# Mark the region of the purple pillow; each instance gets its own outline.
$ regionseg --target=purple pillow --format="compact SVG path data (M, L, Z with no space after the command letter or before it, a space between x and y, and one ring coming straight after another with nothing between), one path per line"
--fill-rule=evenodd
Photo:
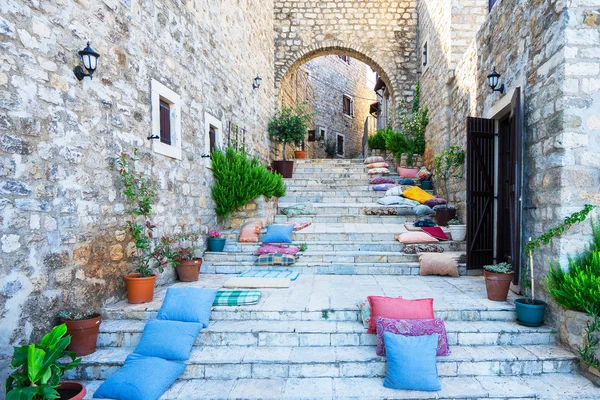
M428 200L423 203L424 204L430 207L433 207L439 205L443 205L447 203L448 202L444 199L440 198L435 198Z
M375 177L370 180L370 184L383 184L388 183L395 184L396 182L393 178L383 177Z
M274 254L283 254L294 255L300 251L300 247L289 247L281 245L273 244L262 244L260 248L253 255Z
M385 349L383 335L384 332L389 332L406 336L418 336L438 334L437 356L446 356L451 353L448 346L445 325L443 320L438 318L434 319L416 319L412 320L404 319L393 319L377 317L376 321L377 341L376 354L381 356L385 354Z
M386 191L396 186L395 184L387 183L383 184L378 184L373 186L373 190L378 191Z

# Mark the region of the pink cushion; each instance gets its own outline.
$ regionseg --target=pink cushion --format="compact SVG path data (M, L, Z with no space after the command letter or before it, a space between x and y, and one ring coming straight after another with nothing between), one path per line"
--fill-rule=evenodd
M401 178L410 178L412 179L417 178L417 173L418 175L419 169L417 168L407 168L399 167L398 166L397 171Z
M437 239L442 240L448 240L447 236L439 226L434 226L436 227L424 227L420 228L426 233Z
M273 244L262 244L260 248L253 255L272 254L283 254L294 255L300 251L300 247L289 247L281 245Z
M393 178L383 177L375 177L370 180L370 184L384 184L388 183L395 184L396 182Z
M430 243L437 242L439 240L424 232L412 232L406 232L398 235L397 237L398 241L405 244L412 243Z
M438 318L432 319L420 319L416 320L398 319L393 319L378 317L376 321L377 341L376 354L381 356L385 354L385 348L383 334L385 332L389 332L406 336L418 336L438 334L438 344L436 354L438 356L446 356L450 354L447 340L447 336L444 321Z
M375 333L376 329L375 320L379 317L398 319L434 319L433 304L433 298L429 298L412 300L379 296L368 296L371 309L371 319L369 325L368 333Z

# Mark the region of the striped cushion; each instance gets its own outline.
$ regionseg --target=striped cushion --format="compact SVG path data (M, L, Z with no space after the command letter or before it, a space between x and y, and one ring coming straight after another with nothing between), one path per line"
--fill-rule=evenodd
M276 253L278 254L264 254L259 256L256 261L256 265L263 266L287 266L291 265L295 263L295 256L286 254Z
M261 296L261 290L218 290L214 301L213 306L229 306L250 305L257 304Z
M368 164L380 162L384 162L385 161L383 157L381 156L373 156L369 157L364 160L364 164Z

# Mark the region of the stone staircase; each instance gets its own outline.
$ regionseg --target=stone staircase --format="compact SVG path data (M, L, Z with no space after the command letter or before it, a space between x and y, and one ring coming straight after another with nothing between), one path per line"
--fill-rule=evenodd
M365 216L361 210L373 206L373 199L384 194L371 191L364 166L357 160L296 161L295 178L288 181L288 195L280 200L280 206L310 198L321 212L312 218L298 217L301 221L312 220L314 224L294 234L294 243L307 243L308 249L291 268L302 273L289 289L264 289L259 305L239 307L214 307L209 327L199 334L184 373L162 398L167 399L221 399L236 398L259 399L512 399L600 399L600 390L576 373L577 357L557 344L556 331L551 327L527 328L515 323L514 307L511 302L503 303L487 301L484 282L480 276L442 277L421 277L416 256L403 253L401 244L394 240L394 235L404 230L403 223L415 219L410 216ZM436 317L445 319L452 355L438 358L438 368L443 390L435 393L390 390L383 387L382 379L386 371L385 357L375 355L375 335L366 334L355 303L369 295L402 296L408 298L433 297ZM146 321L155 317L167 288L157 288L154 302L134 306L123 302L105 307L97 352L86 357L70 377L86 382L89 398L102 381L114 373L139 341ZM192 283L177 283L173 285L218 288L234 274L253 268L258 243L237 243L237 231L227 232L228 242L223 253L205 253L200 281ZM446 250L465 251L465 243L442 242ZM332 202L328 193L344 198ZM286 216L277 215L276 222L287 221ZM461 274L468 275L465 266L461 264Z

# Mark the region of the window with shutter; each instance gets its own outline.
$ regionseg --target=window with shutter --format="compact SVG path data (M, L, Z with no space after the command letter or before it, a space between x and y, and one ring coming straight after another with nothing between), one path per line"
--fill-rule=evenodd
M162 99L160 101L160 142L168 145L171 145L171 120L170 105Z
M344 94L343 99L343 113L348 116L352 116L353 114L353 101L351 97Z
M208 154L212 153L212 151L216 149L216 131L214 126L210 125L209 132L209 147L210 153Z
M336 154L339 156L343 157L345 153L345 139L344 135L340 134L337 134L336 141Z

